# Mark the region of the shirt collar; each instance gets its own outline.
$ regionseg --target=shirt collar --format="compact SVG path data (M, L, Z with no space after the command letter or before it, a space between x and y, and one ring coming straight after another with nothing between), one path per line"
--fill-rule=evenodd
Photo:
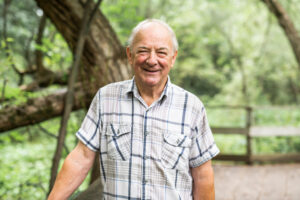
M126 94L131 93L133 93L135 95L139 94L138 91L135 80L135 77L133 77L130 81L126 90L125 91ZM169 75L168 77L167 82L163 91L159 99L160 101L163 97L167 97L170 95L170 91L171 89L170 88L172 85Z

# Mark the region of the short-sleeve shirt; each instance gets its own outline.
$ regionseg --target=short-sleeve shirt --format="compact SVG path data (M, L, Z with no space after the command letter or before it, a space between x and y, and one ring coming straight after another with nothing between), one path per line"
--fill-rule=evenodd
M76 135L87 147L94 151L99 151L100 157L100 176L103 188L103 199L170 199L174 200L179 199L187 200L192 199L192 178L190 169L198 166L211 159L219 153L207 120L205 109L201 101L193 94L171 83L169 78L159 99L149 106L145 102L140 96L134 79L110 84L100 89L95 96L84 120Z

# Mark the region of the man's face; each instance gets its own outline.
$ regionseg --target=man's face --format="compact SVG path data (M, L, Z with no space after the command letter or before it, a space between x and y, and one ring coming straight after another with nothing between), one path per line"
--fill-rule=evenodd
M149 23L142 28L136 35L133 42L132 49L127 48L127 54L129 62L132 66L134 70L135 74L135 78L138 86L145 88L160 88L165 85L169 71L173 67L177 54L177 50L174 54L171 36L167 29L161 25L156 23Z

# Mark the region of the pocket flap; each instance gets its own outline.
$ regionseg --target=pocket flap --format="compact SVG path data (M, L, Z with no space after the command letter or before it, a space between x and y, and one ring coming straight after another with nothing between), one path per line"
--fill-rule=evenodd
M187 135L175 133L171 134L173 133L165 133L164 136L164 141L173 146L184 147L191 147L192 141Z
M108 135L114 136L118 136L131 132L131 126L126 124L114 124L110 123L112 124L107 124L107 126L105 134Z

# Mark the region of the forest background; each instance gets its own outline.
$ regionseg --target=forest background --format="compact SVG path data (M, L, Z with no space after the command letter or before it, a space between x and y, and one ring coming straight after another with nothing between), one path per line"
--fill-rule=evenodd
M204 0L200 2L196 0L181 1L159 0L132 1L116 0L104 0L99 8L110 24L107 29L115 31L117 38L105 36L99 44L106 51L103 56L110 55L112 43L116 41L124 47L132 28L140 21L147 18L157 18L168 22L176 33L179 43L178 59L170 74L172 82L196 94L207 106L209 121L212 126L243 126L245 119L243 110L217 110L209 107L216 105L238 105L255 106L254 121L256 125L300 126L300 64L285 31L278 23L278 19L267 7L265 1L257 0ZM32 120L26 124L17 124L18 121L24 121L25 114L20 111L20 106L36 105L53 93L62 93L67 88L68 78L73 64L76 46L76 41L72 43L72 32L62 33L63 28L56 24L54 19L48 16L51 11L43 1L25 0L21 1L11 0L2 0L0 14L1 45L0 58L0 124L1 128L0 135L0 199L44 199L48 191L52 160L56 147L61 118L56 114L45 118L46 113L40 113L41 120ZM270 137L253 140L255 153L292 152L300 152L300 137ZM77 143L75 135L85 115L88 103L78 107L75 100L76 108L69 118L62 156L62 160ZM216 141L222 152L245 153L245 138L238 136L216 135ZM277 0L293 23L296 30L300 30L300 7L299 0ZM99 85L118 80L118 71L108 68L106 73L103 69L99 76L103 81ZM88 60L84 50L81 69L86 69ZM80 71L78 81L83 82L89 76ZM118 63L123 63L122 47L116 54L120 57ZM87 187L89 181L88 178L76 193ZM16 122L6 129L7 118ZM88 98L87 103L93 94L87 94ZM272 106L273 109L259 109ZM91 34L95 30L91 28Z

